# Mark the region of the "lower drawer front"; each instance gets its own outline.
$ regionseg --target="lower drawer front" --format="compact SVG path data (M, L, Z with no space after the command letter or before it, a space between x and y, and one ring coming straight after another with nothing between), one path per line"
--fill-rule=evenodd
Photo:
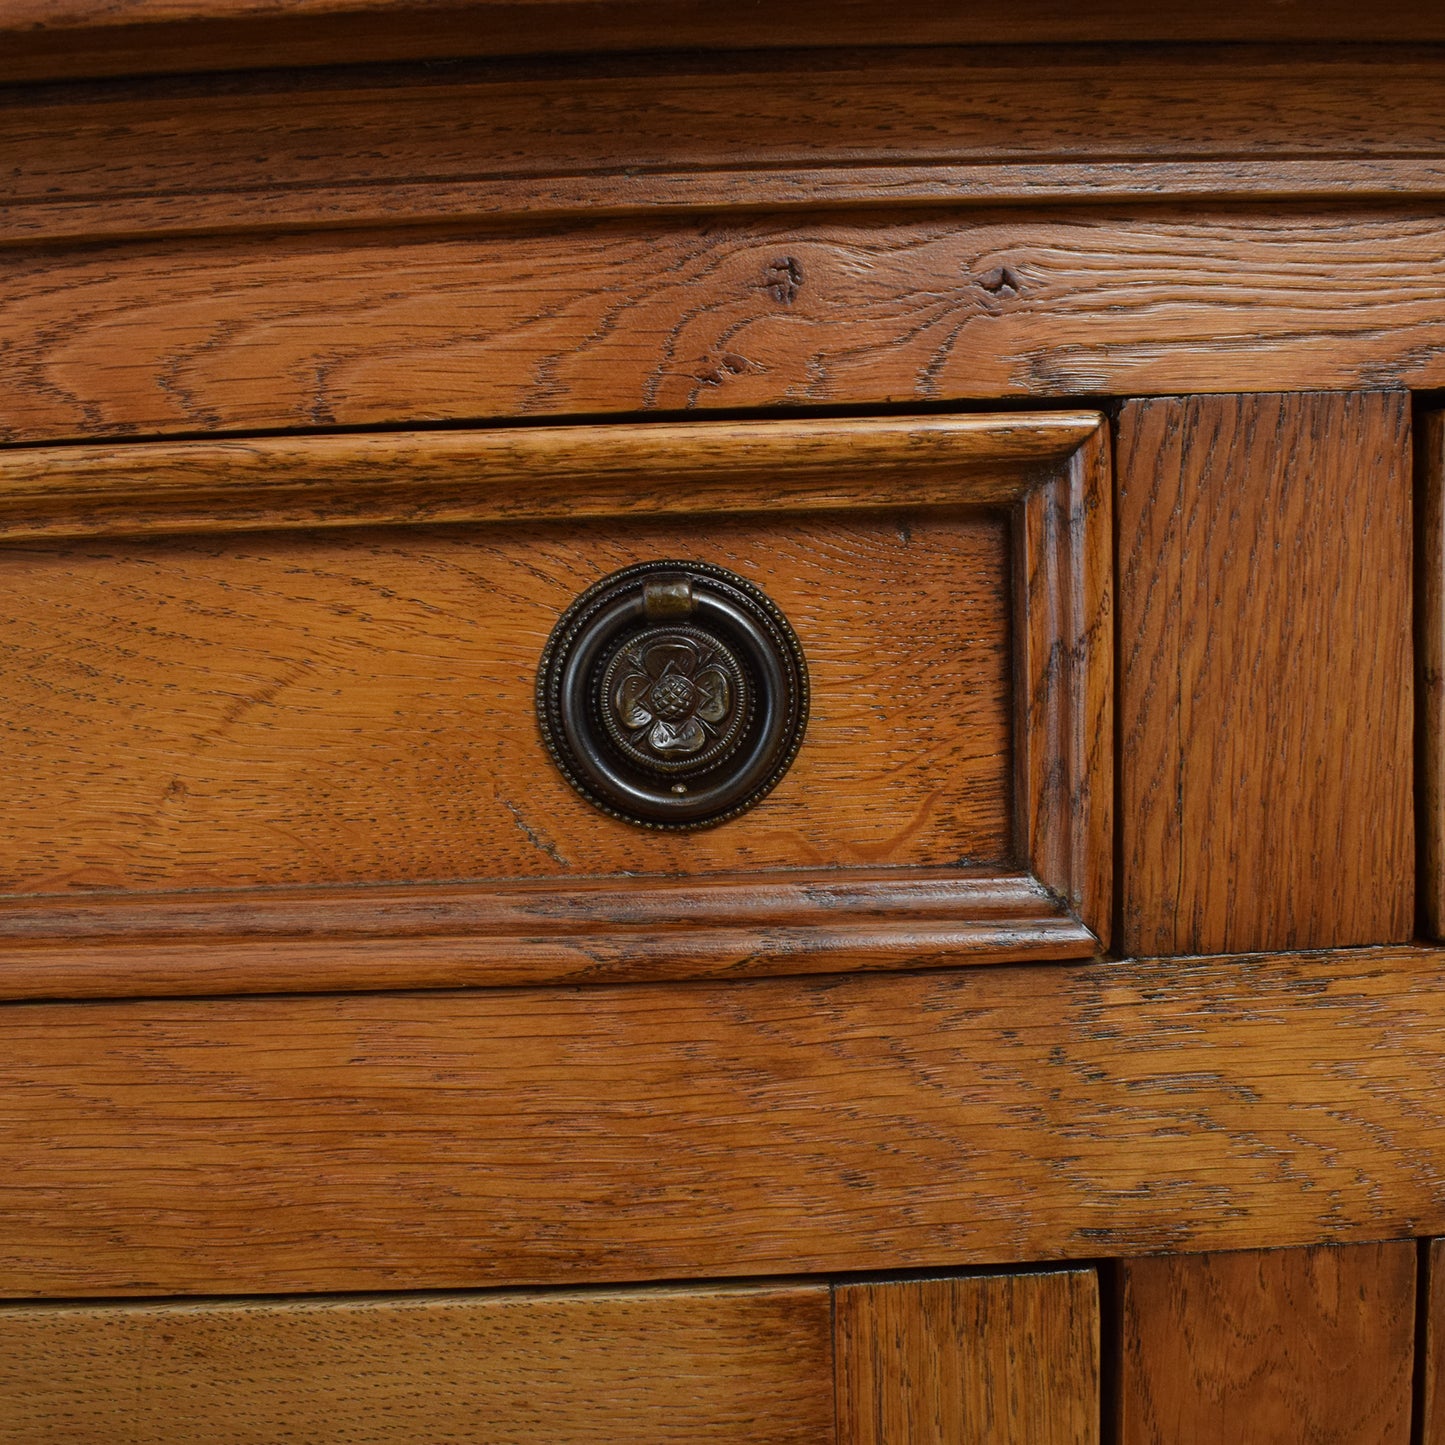
M982 1438L1040 1442L1096 1440L1098 1369L1097 1285L1091 1270L842 1285L812 1282L707 1287L319 1301L12 1307L0 1311L0 1442L123 1442L150 1445L186 1440L347 1442L484 1441L489 1445L657 1445L710 1442L877 1445Z

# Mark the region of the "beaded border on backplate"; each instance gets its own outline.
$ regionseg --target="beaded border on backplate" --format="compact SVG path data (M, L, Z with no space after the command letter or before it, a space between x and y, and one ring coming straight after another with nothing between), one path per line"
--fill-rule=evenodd
M716 564L669 559L628 565L600 579L576 598L555 623L539 660L535 693L536 709L542 741L555 766L574 790L601 812L632 825L658 831L698 831L724 823L751 809L772 791L791 767L805 737L810 707L810 686L805 653L797 636L781 609L756 584ZM592 789L580 775L564 742L560 719L559 661L566 656L579 633L614 594L625 589L641 576L663 572L684 573L710 580L737 594L756 620L763 625L791 662L792 685L787 693L786 745L764 779L745 796L719 812L700 819L674 822L639 818L624 812Z

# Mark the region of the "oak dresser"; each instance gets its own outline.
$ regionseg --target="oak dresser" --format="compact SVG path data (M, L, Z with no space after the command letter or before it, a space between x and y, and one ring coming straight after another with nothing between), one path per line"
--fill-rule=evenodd
M704 5L693 0L2 0L0 56L0 1442L544 1442L559 1445L1445 1445L1445 1149L1445 555L1445 12L1438 5L1057 3Z

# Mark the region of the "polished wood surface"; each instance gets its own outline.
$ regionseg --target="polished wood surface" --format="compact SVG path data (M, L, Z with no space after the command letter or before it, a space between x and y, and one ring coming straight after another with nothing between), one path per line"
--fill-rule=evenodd
M1408 1241L1332 1248L1127 1260L1119 1265L1123 1336L1119 1439L1123 1445L1215 1445L1228 1440L1247 1440L1252 1445L1409 1445L1415 1317L1416 1248Z
M990 1445L1097 1445L1099 1438L1099 1292L1093 1270L1066 1271L839 1285L835 1294L839 1445L954 1445L958 1442L986 1442Z
M1277 0L1265 7L1232 0L1207 6L1161 7L1139 0L1106 0L1082 8L1070 0L978 0L963 7L938 5L934 0L799 0L785 9L727 8L693 0L479 0L468 6L460 0L265 0L21 0L7 8L10 31L0 55L0 77L35 78L329 64L339 61L559 52L828 45L913 43L1003 45L1044 40L1072 42L1345 40L1371 42L1445 39L1445 26L1432 0L1388 0L1366 12L1343 0Z
M1 734L18 758L0 862L0 936L24 945L0 964L0 996L284 991L791 972L1091 955L1107 944L1112 890L1111 480L1106 436L1096 416L1062 415L535 430L19 451L2 457L12 545L0 551L0 643L21 666ZM762 586L797 627L813 678L810 728L797 764L761 808L719 829L689 836L647 832L602 816L575 796L540 748L532 695L546 635L575 596L612 569L662 557L720 562ZM280 518L283 527L228 536L166 535L206 512L210 531ZM507 525L410 526L438 512Z
M1445 264L1445 242L1433 204L1341 208L1097 206L1048 210L923 210L558 221L532 229L458 224L408 230L138 241L16 251L0 275L0 329L13 341L0 366L6 397L0 439L20 443L85 437L331 427L650 411L1159 393L1445 385L1445 302L1434 279Z
M1121 822L1124 889L1122 946L1134 953L1182 953L1380 943L1410 939L1414 926L1409 406L1403 394L1164 399L1126 404L1118 423Z
M838 50L564 60L330 71L324 81L296 71L0 94L0 147L8 161L0 243L408 224L522 214L533 218L749 207L800 211L820 206L1080 202L1135 196L1232 203L1248 196L1326 199L1437 197L1445 190L1445 64L1426 48L1230 47L1160 46L1141 52L1105 47ZM630 175L617 176L619 152L632 160Z
M0 1010L0 1131L8 1143L0 1193L0 1291L14 1296L426 1288L974 1265L1182 1250L1275 1246L1445 1231L1445 1190L1436 1147L1445 1126L1445 954L1419 948L703 984L98 1004L11 1004Z
M823 1445L835 1437L830 1290L822 1284L467 1296L0 1308L0 1441L8 1445L171 1445L184 1440L225 1440L228 1445L267 1445L291 1439L326 1445L409 1445L419 1441L485 1442L489 1445L759 1445Z

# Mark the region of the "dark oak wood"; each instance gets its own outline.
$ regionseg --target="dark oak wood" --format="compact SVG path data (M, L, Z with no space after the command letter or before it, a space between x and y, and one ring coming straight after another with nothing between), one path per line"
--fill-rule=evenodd
M984 1440L991 1445L1091 1445L1099 1440L1099 1300L1097 1278L1092 1270L1065 1271L838 1285L835 1296L839 1445L951 1445Z
M1134 953L1182 953L1376 943L1409 939L1414 925L1412 772L1411 513L1408 399L1398 394L1162 399L1129 403L1118 422L1123 948Z
M1445 1445L1445 1240L1422 1241L1426 1256L1424 1282L1426 1290L1426 1325L1422 1341L1424 1356L1420 1363L1422 1386L1419 1399L1421 1414L1420 1445Z
M95 436L419 423L492 417L1094 394L1445 385L1445 302L1433 280L1445 263L1445 244L1435 208L1299 209L1274 207L1223 210L1093 207L1040 214L994 211L585 221L524 230L461 228L140 242L12 253L0 279L0 329L14 339L0 366L6 401L0 436L15 443Z
M465 6L454 0L301 0L23 0L8 7L0 76L22 78L195 71L245 67L331 64L340 61L563 52L863 44L892 46L903 36L914 43L999 45L1044 39L1068 42L1349 40L1358 42L1445 40L1445 27L1432 0L1388 0L1366 12L1342 0L1277 0L1265 7L1232 0L1207 6L1159 7L1137 0L1106 0L1084 7L1067 0L987 0L962 7L939 5L932 0L802 0L782 10L737 6L722 10L701 0L497 0Z
M456 1287L972 1265L1202 1249L1255 1248L1445 1232L1445 953L1420 948L1318 954L993 969L899 976L403 995L5 1006L0 1012L1 1289L8 1297Z
M1322 200L1438 198L1445 190L1445 62L1424 48L1029 47L980 49L872 49L531 61L510 64L268 73L99 86L16 90L0 97L0 150L7 154L6 206L0 214L0 244L264 230L691 210L1080 202L1137 197L1235 202L1254 195ZM629 157L629 174L618 176L617 155Z
M691 1445L824 1444L834 1438L830 1290L822 1283L622 1291L332 1300L0 1307L0 1443L19 1445L56 1441L160 1445L223 1438L232 1445L269 1445L280 1440L376 1445L485 1440L490 1445Z
M0 457L11 513L0 517L0 644L16 672L0 736L15 759L0 876L1 996L288 991L795 972L1092 955L1108 942L1112 851L1110 479L1106 436L1098 417L1059 416L561 429L19 451ZM620 566L664 557L719 562L763 586L798 629L813 678L810 730L795 766L761 808L716 830L690 835L649 833L603 816L576 797L542 751L532 702L539 656L555 620L586 585ZM205 512L210 529L272 521L284 529L219 537L168 536ZM438 517L507 525L385 528L356 524Z
M1251 1445L1406 1445L1410 1441L1416 1256L1415 1242L1131 1260L1119 1264L1123 1333L1120 1445L1213 1445L1226 1440L1248 1440Z
M1415 456L1419 513L1416 579L1416 649L1421 721L1419 821L1421 840L1421 902L1427 929L1437 939L1445 932L1445 413L1431 412L1420 419Z

